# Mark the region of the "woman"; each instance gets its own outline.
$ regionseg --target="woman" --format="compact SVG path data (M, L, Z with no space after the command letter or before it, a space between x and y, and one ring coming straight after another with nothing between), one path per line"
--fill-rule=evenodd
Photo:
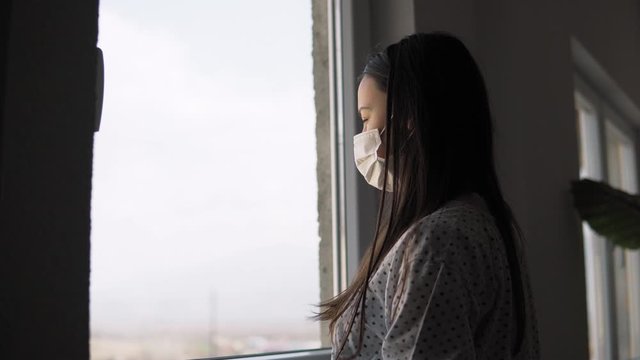
M496 175L493 156L492 123L485 85L477 65L461 41L449 34L438 32L408 35L383 51L370 56L363 72L359 77L358 106L364 130L354 137L354 154L357 167L368 183L382 190L374 238L353 281L345 291L323 303L315 319L328 320L333 344L332 359L538 359L540 355L536 319L519 227L503 198Z

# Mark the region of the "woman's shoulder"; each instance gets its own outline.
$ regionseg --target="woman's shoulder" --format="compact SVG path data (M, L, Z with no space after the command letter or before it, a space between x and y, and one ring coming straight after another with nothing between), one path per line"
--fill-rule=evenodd
M414 225L424 230L439 231L445 234L451 234L454 229L456 234L462 231L474 231L480 228L485 228L493 223L494 219L481 198L475 198L465 197L463 201L461 198L450 200L433 212L418 220Z
M425 255L443 260L457 253L458 257L473 253L473 250L487 242L495 232L495 227L492 216L487 209L480 204L464 200L455 199L449 201L435 211L417 221L410 230L415 240L417 255Z

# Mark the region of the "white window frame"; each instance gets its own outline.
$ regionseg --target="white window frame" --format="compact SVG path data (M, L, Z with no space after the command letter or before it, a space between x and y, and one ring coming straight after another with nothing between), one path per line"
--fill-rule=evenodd
M192 360L233 360L237 359L250 360L279 360L283 359L292 360L325 360L330 359L331 354L331 350L327 348L322 349L312 350L300 350L280 352L266 353L251 355L235 355L215 357L208 358L194 359Z
M630 314L618 312L616 320L618 324L618 357L624 359L640 359L640 250L631 250L615 247L612 254L613 258L616 296L617 308L627 306ZM637 148L638 141L634 128L615 111L605 103L602 105L605 133L611 133L631 147L631 162L636 167L630 171L632 179L620 179L624 190L636 194L638 189ZM609 145L607 141L607 162L609 158ZM609 172L609 163L607 163L607 173L610 183ZM619 331L624 328L624 332Z
M583 222L583 231L586 279L589 314L589 334L592 359L614 360L620 359L620 349L619 322L617 304L616 276L621 276L616 269L616 260L614 256L620 252L611 242L593 232L587 224ZM589 84L585 76L578 71L574 76L576 107L586 108L592 113L595 126L589 126L580 121L579 126L581 147L588 147L585 157L587 171L582 176L607 182L609 181L608 150L608 141L606 133L606 127L608 123L620 130L622 135L631 141L636 160L634 170L638 180L638 144L637 127L615 110L610 100L598 93L595 87ZM633 294L640 294L640 273L631 274L632 280L626 294L631 297L631 309L629 319L631 329L628 341L632 348L628 359L640 357L640 348L635 344L640 344L640 297ZM640 250L632 251L623 250L630 268L640 272Z
M611 323L611 315L613 299L611 297L611 282L608 275L610 257L606 256L609 250L606 240L594 232L584 221L582 227L585 264L585 275L587 294L590 351L592 359L610 359L612 338L616 334L610 329L615 329L615 324ZM586 93L581 86L575 86L579 89L575 94L576 108L583 108L588 115L585 119L577 119L581 151L581 157L584 151L584 172L579 176L591 178L595 180L603 180L604 173L601 155L603 151L599 117L596 107L582 94Z

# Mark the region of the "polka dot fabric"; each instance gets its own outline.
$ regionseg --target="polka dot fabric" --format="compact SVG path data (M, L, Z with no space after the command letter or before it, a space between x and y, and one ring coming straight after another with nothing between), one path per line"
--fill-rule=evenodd
M474 194L483 206L460 200L451 200L441 208L411 226L389 252L370 280L365 303L363 345L357 359L427 359L432 360L493 359L513 359L510 348L515 347L515 307L511 298L511 284L508 261L501 237L492 217L479 196ZM525 307L528 319L523 348L515 360L540 359L537 322L525 256L521 256L521 269L525 294ZM351 306L338 320L333 338L332 359L337 359L336 355L349 323L350 316L357 310L356 319L340 359L355 354L358 342L360 312L358 307Z

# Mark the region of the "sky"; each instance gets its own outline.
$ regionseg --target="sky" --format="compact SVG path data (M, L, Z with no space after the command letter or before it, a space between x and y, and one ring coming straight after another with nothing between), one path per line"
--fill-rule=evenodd
M148 1L102 0L100 6L98 46L103 50L105 66L104 107L100 131L95 134L92 207L91 330L124 334L168 328L205 327L212 315L220 329L271 327L314 328L318 325L307 319L319 299L315 110L313 100L311 2L296 0L260 1Z

